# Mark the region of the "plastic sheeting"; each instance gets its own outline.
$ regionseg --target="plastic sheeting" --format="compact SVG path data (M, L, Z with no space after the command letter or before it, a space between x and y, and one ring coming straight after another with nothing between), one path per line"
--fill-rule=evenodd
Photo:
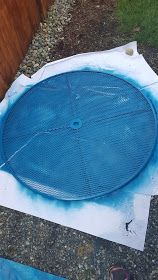
M143 250L147 225L151 195L158 194L157 180L158 176L157 114L158 106L158 78L142 56L137 53L136 41L127 45L108 51L82 54L47 64L38 71L30 78L22 75L12 84L0 106L0 135L1 139L0 168L0 204L17 210L67 226L138 249ZM125 85L125 92L119 84L116 91L110 84L110 92L102 88L98 90L101 81L96 77L97 91L91 79L91 90L83 90L82 83L77 79L76 94L71 97L77 99L70 105L70 99L65 98L64 93L68 91L61 80L58 95L55 99L47 98L47 91L52 91L52 87L43 80L53 76L65 73L79 71L83 73L98 72L105 77L112 77ZM82 149L83 159L81 166L77 166L78 160L78 154L74 157L75 152L73 148L77 149L78 144L72 142L68 144L68 140L64 130L57 136L50 138L52 128L59 128L63 125L67 127L72 139L72 133L75 133L75 141L80 140ZM34 110L29 109L26 102L20 103L26 95L34 106ZM42 148L52 160L52 152L56 156L56 161L43 160L45 153L41 153ZM130 112L127 118L118 117L118 124L113 127L115 116ZM104 120L94 125L93 119L103 118L104 114L109 125L106 126ZM45 103L49 114L44 113L39 101L42 97L42 107ZM61 162L65 155L72 160L67 166L65 161ZM96 196L96 193L103 196L82 201L81 198ZM88 180L90 189L87 196L84 192ZM70 115L63 116L64 109L72 110ZM56 146L61 149L51 150L55 143L51 146L52 141L56 141ZM127 49L133 48L133 55L129 57ZM85 128L83 124L88 120L93 123ZM109 173L104 172L104 165L108 163ZM59 168L55 177L51 176L55 168ZM106 146L106 142L113 145L112 151ZM80 131L85 131L79 139L76 135ZM131 108L134 112L141 111L138 115L132 114ZM86 160L86 173L82 170ZM41 111L43 115L43 120L39 122L38 115L41 120ZM71 199L70 201L63 201L58 198ZM46 80L54 83L54 78ZM54 109L50 112L50 107L54 104ZM73 173L71 167L73 161L74 165ZM74 111L73 104L78 104ZM53 177L53 194L51 185ZM48 186L52 190L48 194ZM55 116L52 122L52 112ZM75 87L72 81L71 88ZM131 221L128 228L125 226ZM108 115L112 117L109 122ZM71 201L76 198L81 200ZM42 142L40 136L44 137ZM106 160L104 154L108 155ZM77 90L81 86L81 91ZM65 89L60 91L60 87ZM57 190L58 195L54 195Z

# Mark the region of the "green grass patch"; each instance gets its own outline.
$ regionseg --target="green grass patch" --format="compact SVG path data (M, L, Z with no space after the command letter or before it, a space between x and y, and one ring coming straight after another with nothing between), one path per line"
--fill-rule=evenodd
M130 32L132 38L149 45L158 47L158 0L118 0L117 10L117 15L120 23L120 27L122 31L126 32Z

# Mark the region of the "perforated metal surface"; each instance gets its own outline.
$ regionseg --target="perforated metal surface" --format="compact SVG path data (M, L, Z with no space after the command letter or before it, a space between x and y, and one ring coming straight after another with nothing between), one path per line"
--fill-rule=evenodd
M137 175L146 165L153 151L156 137L156 121L154 112L151 105L141 92L130 84L119 78L108 74L96 72L84 71L78 71L59 75L46 79L33 87L17 101L10 111L5 121L2 138L4 159L7 163L9 169L17 179L30 188L36 191L61 199L71 200L78 199L84 199L109 193L125 185Z

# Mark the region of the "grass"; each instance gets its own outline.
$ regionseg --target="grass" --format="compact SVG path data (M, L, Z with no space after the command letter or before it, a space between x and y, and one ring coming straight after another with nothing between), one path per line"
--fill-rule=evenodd
M152 46L158 47L158 0L118 0L117 11L117 15L119 19L120 25L121 30L125 32L130 32L132 39L134 39Z

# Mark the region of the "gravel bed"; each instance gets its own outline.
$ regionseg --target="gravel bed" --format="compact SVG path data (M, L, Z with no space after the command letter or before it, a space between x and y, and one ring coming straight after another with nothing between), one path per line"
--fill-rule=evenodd
M47 18L42 22L41 21L40 26L33 39L30 45L27 53L16 74L16 78L22 73L28 76L30 76L47 63L56 59L56 58L49 55L51 49L56 45L58 41L62 39L64 26L70 22L72 16L71 12L77 0L56 0L53 5L49 9Z

